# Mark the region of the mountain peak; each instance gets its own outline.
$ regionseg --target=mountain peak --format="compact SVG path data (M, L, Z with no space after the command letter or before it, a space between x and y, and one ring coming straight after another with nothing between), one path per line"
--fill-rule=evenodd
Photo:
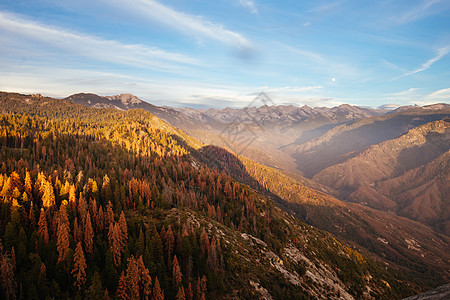
M135 96L131 94L126 93L124 94L109 96L105 97L108 98L110 100L114 100L119 101L124 105L126 106L135 104L139 104L143 102L142 100Z

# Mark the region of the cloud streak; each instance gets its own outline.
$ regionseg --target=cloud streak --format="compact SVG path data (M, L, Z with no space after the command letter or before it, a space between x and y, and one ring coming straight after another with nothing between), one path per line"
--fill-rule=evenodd
M450 101L450 88L448 88L444 89L438 90L425 96L424 100L428 103L445 102L449 103Z
M437 55L424 63L418 68L412 71L406 73L402 75L395 78L393 80L398 79L404 77L410 76L424 71L428 69L435 63L447 55L450 51L450 45L446 46L437 50Z
M178 11L153 0L110 0L104 2L107 4L113 4L123 10L126 10L134 14L152 21L156 21L174 29L186 35L212 39L232 47L243 52L247 52L253 50L253 45L246 37L239 33L224 28L223 25L214 23L207 20L202 17L192 15Z
M397 22L401 24L413 22L415 21L423 18L430 14L430 9L437 4L443 1L441 0L424 0L418 5L412 8L406 12L402 15L396 18Z
M0 11L0 32L7 34L13 39L24 39L29 42L39 42L56 49L62 50L68 53L79 55L100 61L143 68L148 68L157 70L174 71L178 70L181 65L200 65L199 61L190 57L176 53L167 52L157 48L136 44L126 44L111 40L104 39L90 35L68 31L63 29L57 28L34 22L15 14ZM34 49L28 53L32 55Z

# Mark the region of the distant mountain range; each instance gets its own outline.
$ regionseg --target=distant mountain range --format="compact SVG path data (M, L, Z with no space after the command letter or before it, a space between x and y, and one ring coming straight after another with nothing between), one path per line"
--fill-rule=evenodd
M383 210L391 211L432 226L441 233L450 234L449 207L448 197L449 191L448 149L450 148L448 124L445 120L450 118L450 105L445 103L423 106L403 106L392 109L372 109L344 104L333 108L322 107L270 106L216 109L199 109L160 107L149 104L132 95L126 94L104 97L93 94L76 94L65 99L75 103L96 107L112 107L124 110L135 108L143 108L206 143L220 146L274 168L286 171L306 185L334 195L342 199ZM237 129L238 140L226 133L231 129ZM249 144L242 148L242 140L251 140Z

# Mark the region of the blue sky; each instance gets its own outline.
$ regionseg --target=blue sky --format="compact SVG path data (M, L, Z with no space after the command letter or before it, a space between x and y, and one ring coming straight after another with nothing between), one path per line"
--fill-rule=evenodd
M439 102L450 103L450 0L371 0L311 1L289 0L272 1L254 0L82 0L73 1L46 0L1 0L0 5L0 90L42 94L61 98L77 92L91 92L103 95L131 93L148 102L160 105L207 107L245 106L261 91L265 91L276 104L320 106L334 106L343 103L375 107L389 103L400 105L415 104L421 105Z

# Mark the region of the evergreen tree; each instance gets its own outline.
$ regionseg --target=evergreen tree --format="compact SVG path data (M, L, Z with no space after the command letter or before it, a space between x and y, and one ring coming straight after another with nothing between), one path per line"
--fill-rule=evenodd
M176 296L176 299L179 300L186 300L186 297L184 289L181 285L178 290L178 292Z
M46 214L43 208L41 208L40 215L38 223L38 234L43 238L45 245L48 245L49 239L48 227L47 223Z
M84 243L86 251L89 255L92 255L93 253L93 244L94 232L92 228L91 218L89 212L87 212L85 221L84 236Z
M118 267L121 263L121 255L123 251L123 246L124 246L122 238L122 233L120 227L118 223L111 223L109 229L108 236L109 240L110 248L109 248L113 256L115 266Z
M164 300L164 293L162 292L157 276L155 279L155 283L154 285L152 295L153 293L153 299L156 300Z
M100 274L96 271L93 276L92 283L86 292L86 298L90 300L94 300L101 299L104 297L104 293L102 285L101 278Z
M55 197L52 185L48 182L45 182L44 184L42 200L43 206L46 208L51 207L55 205Z
M180 268L176 255L175 255L173 260L172 263L172 271L174 283L175 288L176 287L181 283L182 277L181 269Z
M69 234L70 230L68 217L67 212L67 201L64 200L60 207L58 217L57 240L57 250L59 254L58 258L58 262L65 262L69 248Z
M75 252L74 257L74 266L72 272L72 274L75 280L75 284L80 292L86 281L86 270L87 266L82 247L81 242L78 242Z

